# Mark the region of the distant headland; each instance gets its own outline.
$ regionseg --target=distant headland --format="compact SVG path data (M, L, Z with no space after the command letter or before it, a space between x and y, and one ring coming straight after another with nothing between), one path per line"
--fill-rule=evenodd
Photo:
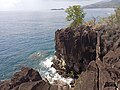
M53 10L66 10L63 8L56 8L58 9L54 8L56 9L50 9Z
M111 1L104 0L106 1L97 2L97 3L85 6L83 8L87 9L88 8L116 8L120 6L120 0L109 0Z

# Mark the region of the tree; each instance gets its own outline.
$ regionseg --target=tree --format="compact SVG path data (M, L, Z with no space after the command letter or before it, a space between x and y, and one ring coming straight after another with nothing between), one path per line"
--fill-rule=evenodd
M83 10L80 6L81 5L73 5L75 6L71 6L64 11L68 14L66 18L68 22L69 21L72 21L70 25L70 27L75 28L82 24L83 24L84 19L85 15L84 11Z

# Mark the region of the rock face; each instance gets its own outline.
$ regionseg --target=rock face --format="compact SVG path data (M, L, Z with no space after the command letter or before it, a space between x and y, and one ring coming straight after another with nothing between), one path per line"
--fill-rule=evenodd
M97 33L94 31L93 31L91 27L87 26L81 26L77 28L78 29L73 30L70 28L65 29L57 30L55 34L55 41L56 47L55 45L56 53L55 55L57 56L56 60L52 61L54 62L53 66L58 70L62 70L67 72L66 73L74 72L72 73L76 74L80 73L85 70L86 70L86 67L91 61L96 59L96 51L97 37ZM63 64L60 64L61 63Z
M15 73L13 76L11 80L1 81L0 84L0 90L69 90L69 86L68 85L64 85L63 87L63 84L57 83L51 85L47 80L43 80L40 75L39 72L36 71L30 68L22 68L21 71Z
M79 75L79 77L75 82L75 87L71 90L120 90L120 29L118 28L110 28L104 27L94 30L89 26L81 26L74 30L72 30L69 28L63 29L56 31L55 36L56 52L55 56L56 55L55 59L53 61L54 64L52 66L56 68L60 75L61 74L67 74L73 72L74 75Z
M33 81L37 81L42 80L41 76L40 76L39 72L36 71L32 69L28 68L22 68L20 72L16 72L13 76L11 80L11 87L14 87L23 83Z
M100 59L103 60L103 57L111 50L113 50L119 47L120 47L120 29L118 28L112 28L108 26L104 27L106 28L101 28L103 29L99 31L100 35L100 39L101 37L100 42Z
M118 48L114 51L110 51L104 56L103 63L101 60L93 61L89 64L87 70L81 74L79 79L75 82L77 82L75 86L75 89L73 90L120 90L120 47Z

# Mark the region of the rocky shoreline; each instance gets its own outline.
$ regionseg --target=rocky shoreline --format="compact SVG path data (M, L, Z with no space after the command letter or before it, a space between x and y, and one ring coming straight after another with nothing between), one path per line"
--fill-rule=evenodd
M57 30L55 34L55 41L56 47L55 45L56 52L55 54L57 58L53 61L53 67L56 68L59 74L65 77L68 76L68 77L71 76L76 79L74 85L73 90L120 90L120 28L118 27L111 28L111 26L101 26L97 28L93 28L92 26L83 25L75 29L68 28L64 29Z
M50 84L48 80L44 78L41 77L39 73L40 72L38 72L35 70L31 68L23 67L21 70L21 71L15 73L10 80L1 81L0 84L0 90L69 90L69 85L68 85L65 83L61 81L56 81L52 84Z
M71 83L72 88L71 88L65 83L59 80L54 81L54 83L50 84L50 82L46 79L41 77L39 73L39 72L36 71L30 68L22 68L21 71L15 73L11 79L9 80L1 81L0 84L0 90L120 90L120 28L111 28L107 26L102 26L98 28L94 28L91 26L86 25L82 25L75 29L68 28L57 30L55 33L55 48L56 52L55 53L55 57L52 62L53 62L52 68L53 67L56 69L57 73L61 75L63 77L70 77L74 79Z

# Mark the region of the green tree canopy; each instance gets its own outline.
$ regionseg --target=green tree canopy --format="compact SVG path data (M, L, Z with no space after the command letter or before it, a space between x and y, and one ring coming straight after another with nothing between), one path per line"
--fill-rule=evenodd
M69 8L68 8L64 11L68 14L66 18L68 22L69 21L72 21L72 24L71 22L70 27L76 28L77 27L82 24L84 20L85 14L83 10L80 6L81 5L75 5L73 6L69 6Z

